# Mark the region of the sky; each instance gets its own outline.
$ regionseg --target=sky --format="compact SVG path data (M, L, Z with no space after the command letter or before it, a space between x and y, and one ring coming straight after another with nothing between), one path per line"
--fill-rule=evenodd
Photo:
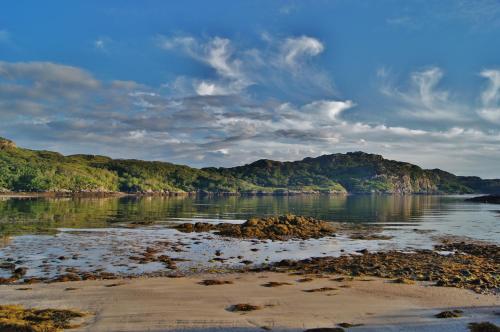
M170 1L30 1L19 0L3 3L0 12L0 134L27 148L52 150L67 154L83 153L107 155L112 157L168 161L197 167L242 165L259 159L294 160L326 154L353 151L381 154L387 158L415 163L425 168L439 168L461 175L477 175L486 178L500 178L500 0L377 0L334 0L272 1L268 0Z

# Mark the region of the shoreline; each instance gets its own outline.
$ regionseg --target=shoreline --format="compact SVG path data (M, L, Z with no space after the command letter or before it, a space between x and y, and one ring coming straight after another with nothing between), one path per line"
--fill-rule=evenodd
M388 241L393 238L379 232L384 229L373 225L362 225L325 224L321 221L298 216L286 216L252 219L242 224L220 223L215 226L209 223L179 224L177 228L152 228L137 238L130 237L135 228L118 228L107 237L98 232L93 236L84 230L63 232L50 243L47 238L40 247L30 240L24 257L19 257L19 244L12 249L0 268L11 276L0 280L0 305L21 305L31 309L59 309L88 313L77 322L83 324L73 331L234 331L303 331L316 328L333 328L353 324L356 331L468 331L467 324L487 321L500 325L500 286L497 273L500 248L495 244L464 242L457 238L443 239L429 249L369 250L369 243ZM144 273L129 276L113 272L113 268ZM435 316L445 311L461 317L443 319ZM339 255L326 255L336 246L340 247ZM38 273L55 275L48 279L35 277ZM274 241L281 234L287 234L292 238ZM43 259L40 264L40 252L53 252ZM234 311L234 307L256 309L252 311ZM58 244L70 251L54 251ZM145 273L149 267L162 273ZM320 244L326 245L324 252L317 249ZM286 256L289 250L300 255ZM241 266L237 269L226 269L225 266ZM83 235L82 242L74 241ZM184 227L188 232L178 231Z
M206 331L240 328L246 331L279 330L293 330L302 331L308 328L334 327L341 323L364 324L352 330L385 331L391 326L417 326L419 331L438 326L444 331L466 331L467 322L489 321L498 324L500 319L497 313L500 305L500 296L477 294L464 289L427 286L424 282L411 285L392 283L386 279L361 277L352 279L335 279L336 275L310 275L302 276L271 272L249 272L245 273L207 274L177 278L166 277L66 282L26 285L0 285L0 304L21 304L29 307L71 309L90 313L82 326L72 331L142 331L195 330L202 329ZM439 319L434 316L443 310L463 309L463 318ZM259 306L259 310L247 312L232 312L227 309L238 303L247 303ZM205 278L232 282L228 284L207 286L200 284ZM278 287L264 287L269 282L286 283ZM304 281L306 276L312 280Z
M311 196L368 196L376 195L385 196L397 196L401 197L408 196L453 196L474 197L489 194L481 193L421 193L417 192L413 193L403 193L373 192L369 193L359 192L332 192L310 191L261 192L252 193L248 192L202 192L198 191L196 192L0 192L0 197L11 198L88 198L131 197L270 197Z

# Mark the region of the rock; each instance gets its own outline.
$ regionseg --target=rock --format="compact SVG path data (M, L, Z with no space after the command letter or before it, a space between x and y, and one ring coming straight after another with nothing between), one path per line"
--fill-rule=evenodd
M16 278L12 278L14 277L8 278L4 278L0 277L0 285L5 284L9 284L14 282L18 279Z
M452 311L444 311L439 313L434 316L437 318L454 318L461 317L463 312L460 310L454 310Z
M56 278L54 281L59 282L77 281L80 281L82 278L78 275L74 273L67 273Z
M261 285L264 287L279 287L285 285L291 285L290 283L284 282L276 282L273 281L269 282Z
M304 332L344 332L346 331L342 328L338 327L333 327L335 328L315 328L304 330Z
M400 277L401 278L394 279L393 282L395 283L404 284L408 285L415 284L415 281L408 279Z
M348 328L353 327L361 326L364 324L356 324L348 323L344 322L344 323L337 324L340 326L344 328Z
M42 279L38 278L34 278L34 277L32 278L25 278L24 281L25 284L33 284L42 282Z
M16 144L12 141L8 139L6 139L2 137L0 137L0 150L12 149L16 148Z
M295 263L295 262L289 259L284 259L280 261L275 264L276 266L289 267L294 265Z
M478 323L474 322L473 323L469 323L468 327L471 332L500 332L500 327L492 323L488 322L482 322Z
M207 286L217 285L232 284L233 284L233 281L226 280L222 280L206 279L207 280L202 280L199 284Z
M27 274L28 268L24 267L20 267L15 269L13 274L18 278L20 278Z
M391 236L378 234L364 234L356 233L351 235L350 234L349 238L355 240L389 240L395 237Z
M70 310L45 308L25 308L19 305L0 305L0 331L19 331L17 332L40 331L50 332L61 331L75 327L71 322L74 318L80 318L84 317L88 314Z
M175 228L180 231L187 232L207 232L211 231L214 227L214 225L209 223L198 222L194 224L190 223L184 223L176 227Z
M260 306L250 304L246 303L239 303L241 304L236 304L229 307L228 310L234 312L245 312L259 310L263 308Z
M183 223L175 227L177 230L188 233L194 231L194 225L191 223Z
M436 282L436 286L464 288L480 293L497 293L500 288L500 280L497 275L500 268L499 247L494 245L455 243L448 243L436 246L437 251L427 250L418 250L409 253L396 251L370 252L361 255L355 254L336 257L315 257L298 261L284 260L271 264L262 270L298 272L304 274L313 274L324 273L347 275L372 276L386 278L394 278L397 283L410 283L414 281L423 281ZM440 254L442 250L454 252L446 255Z
M332 291L337 289L335 288L327 287L324 287L320 288L304 290L303 291L308 293L323 292Z
M241 224L220 223L220 224L197 223L193 225L188 223L177 226L176 229L185 232L204 232L215 231L215 233L222 236L240 238L281 240L282 241L295 238L300 239L318 238L328 236L335 236L335 229L330 223L312 218L292 215L286 215L284 216L256 219L258 218L252 218Z
M8 262L4 262L6 263L0 263L0 269L14 270L16 265L14 263Z

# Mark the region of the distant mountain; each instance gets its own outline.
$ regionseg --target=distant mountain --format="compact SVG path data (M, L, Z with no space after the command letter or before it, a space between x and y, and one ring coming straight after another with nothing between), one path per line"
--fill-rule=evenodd
M214 193L285 194L306 192L347 193L500 193L500 180L484 180L478 177L461 177L438 169L426 170L412 164L384 159L379 155L356 152L341 154L324 155L316 158L306 158L300 161L282 162L262 159L247 165L230 168L209 168L197 169L165 162L154 162L135 160L112 159L108 157L91 155L76 155L64 156L55 152L30 150L17 147L14 142L0 137L0 191L9 192L143 192L197 192Z

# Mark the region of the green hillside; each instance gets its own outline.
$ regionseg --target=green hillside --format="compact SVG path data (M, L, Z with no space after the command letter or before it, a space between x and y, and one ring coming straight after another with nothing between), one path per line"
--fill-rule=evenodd
M184 192L243 193L281 193L289 191L303 192L356 193L489 193L500 192L500 180L486 180L476 177L460 177L441 170L425 170L413 164L384 159L382 156L360 152L326 155L315 158L306 158L300 161L286 162L267 160L260 160L247 165L230 168L210 168L198 169L166 162L114 159L108 157L91 155L76 155L64 156L55 152L30 150L17 147L12 141L0 138L0 191L7 192Z
M114 160L105 156L83 155L64 156L58 153L46 151L36 151L19 148L9 140L0 139L0 191L52 192L149 192L154 191L187 192L200 190L220 192L261 189L253 185L237 179L185 166L162 162L149 162L137 160Z
M263 186L269 186L290 188L311 187L328 189L344 188L349 193L368 193L372 192L395 193L472 193L486 188L484 180L480 180L475 183L464 181L461 177L439 170L425 170L412 164L384 159L382 156L360 152L353 153L325 155L315 158L306 158L300 161L288 162L281 162L266 160L260 160L248 165L225 169L219 167L218 172L227 176L232 176ZM500 188L500 182L488 188L494 190Z

